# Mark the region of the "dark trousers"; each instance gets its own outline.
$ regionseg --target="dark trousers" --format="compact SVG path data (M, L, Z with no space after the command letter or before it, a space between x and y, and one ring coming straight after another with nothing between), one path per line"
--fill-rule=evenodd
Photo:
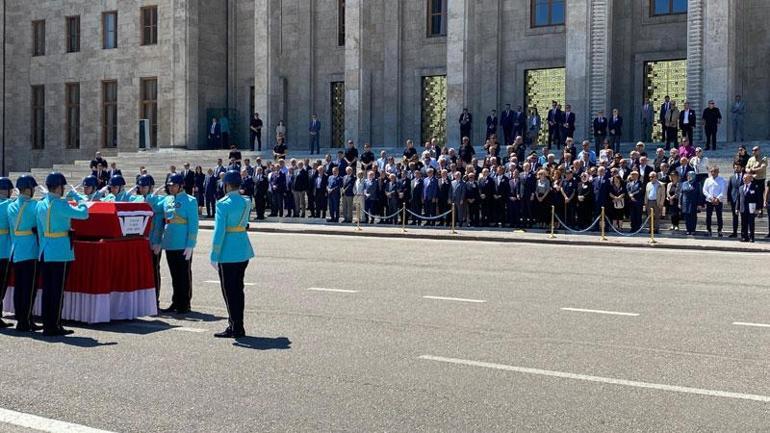
M712 231L712 215L714 211L716 211L717 227L718 232L722 233L723 223L723 204L721 203L715 205L711 203L706 203L706 224L707 230L710 234Z
M416 215L422 215L422 202L417 200L413 200L410 207L411 212L415 215L410 214L407 214L407 218L411 219L413 224L420 224L421 221Z
M228 149L229 147L229 133L227 132L223 132L222 134L222 138L221 140L223 149Z
M521 227L521 202L517 200L518 201L512 201L509 199L507 203L507 220L511 227Z
M755 214L747 212L741 212L741 238L744 240L754 240L755 236Z
M716 143L717 127L716 126L712 127L708 127L704 128L706 136L706 150L716 150Z
M734 202L731 206L732 228L732 233L733 235L737 235L740 217L740 213L735 203Z
M264 219L266 206L266 197L262 194L257 194L255 197L255 209L258 219Z
M273 191L271 195L272 199L270 216L278 216L283 217L283 205L284 191Z
M219 263L219 273L220 285L227 309L230 329L235 332L244 332L244 308L245 304L244 285L244 279L245 271L249 263L248 261L234 263Z
M693 140L693 128L690 126L685 126L681 128L682 130L682 136L687 138L689 142L690 143L694 145Z
M475 227L479 226L479 203L478 198L472 201L468 201L468 218L469 224Z
M188 262L184 256L184 250L167 250L166 253L169 270L171 275L173 292L172 297L172 305L177 309L189 309L191 304L192 292L192 283L191 266L192 258Z
M315 200L313 215L314 218L326 218L327 202L327 196L319 194L314 194Z
M560 145L560 128L557 126L549 126L547 147L548 147L549 151L554 143L558 148Z
M506 146L512 144L514 140L513 132L513 128L511 127L505 127L504 129L503 127L504 142Z
M339 222L339 217L340 195L330 195L328 198L329 214L329 218L335 222Z
M42 317L44 330L49 331L55 331L61 328L61 312L63 299L63 295L67 269L69 262L46 262L41 260L41 273L43 282L42 305Z
M9 259L0 259L0 318L2 318L2 304L6 294L7 288L7 282L9 270Z
M158 254L152 253L152 261L154 276L154 280L156 291L156 305L159 305L159 297L160 293L161 285L160 264L162 256L162 249Z
M666 127L664 131L665 133L665 150L669 150L672 144L675 148L677 145L677 141L678 129L674 127Z
M258 132L251 131L250 142L250 147L253 152L255 149L254 143L256 137L257 145L257 151L261 151L262 149L262 143L261 130L257 131Z
M610 138L610 143L614 153L619 153L620 151L621 136L619 135L611 135Z
M374 217L369 215L375 215L377 211L377 207L378 201L374 198L366 198L364 204L364 209L367 214L368 215L364 215L367 221L371 221L371 223L374 223Z
M19 262L13 263L14 274L15 278L14 297L14 306L17 323L17 328L29 328L32 323L32 312L34 301L34 294L36 290L35 284L37 268L37 260L26 260Z
M595 153L597 157L598 157L600 150L603 149L603 143L606 138L606 134L597 134L594 136L595 148Z
M425 200L425 216L429 218L435 217L437 208L436 209L437 203L430 199ZM435 220L431 219L426 220L426 225L435 225Z
M310 152L311 156L315 151L315 153L320 154L320 148L319 135L317 132L316 134L312 134L311 133L309 142Z
M642 204L638 202L630 204L629 209L629 214L631 225L631 231L635 232L641 228L642 222Z
M206 216L211 217L215 216L216 204L216 200L217 202L216 196L206 196L205 199Z

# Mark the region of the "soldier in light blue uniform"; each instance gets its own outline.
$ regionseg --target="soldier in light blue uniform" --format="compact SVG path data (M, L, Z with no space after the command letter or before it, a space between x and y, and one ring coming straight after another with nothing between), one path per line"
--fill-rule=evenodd
M183 190L184 176L180 174L172 174L167 181L168 194L163 203L165 222L162 240L162 247L165 251L172 280L173 295L171 305L160 312L185 314L190 312L190 303L192 295L192 283L191 266L193 251L196 245L198 230L198 206L196 198L189 195Z
M13 184L9 178L5 177L0 177L0 328L4 328L12 326L2 320L2 302L5 297L7 288L7 280L9 268L9 261L11 246L8 220L7 215L8 207L12 201L10 197Z
M8 205L7 216L11 240L11 262L13 267L15 279L14 286L14 308L17 321L16 330L24 332L33 331L40 329L33 321L32 312L36 290L35 277L37 272L38 242L36 234L37 227L36 210L38 201L32 198L38 183L31 175L21 175L16 182L16 187L19 193L19 197Z
M93 175L89 175L84 178L82 182L84 194L87 201L100 201L103 195L98 189L98 181L97 177Z
M153 256L153 263L156 293L156 303L159 303L159 295L161 286L160 273L160 264L162 252L161 245L165 222L164 217L164 206L165 196L155 195L153 189L155 185L154 178L150 175L146 174L139 177L137 182L139 190L139 194L132 197L134 202L144 202L149 204L152 208L153 214L149 236L149 241Z
M48 175L46 179L46 186L49 192L37 205L36 210L38 237L40 248L39 258L43 283L42 311L43 323L43 336L62 336L72 334L73 330L65 330L61 325L61 311L68 264L75 259L70 236L71 224L72 219L88 219L88 209L81 196L71 189L64 198L64 188L68 185L65 178L61 173L55 172ZM79 203L75 206L71 206L67 200L74 200Z
M247 232L251 202L249 198L240 195L241 177L238 171L228 171L224 177L223 182L226 195L216 203L215 221L210 258L212 264L218 271L221 287L229 317L229 327L224 331L214 335L220 338L237 338L245 336L244 321L244 275L250 259L255 256Z
M113 175L109 181L109 193L101 200L107 202L128 202L133 201L133 195L131 192L133 188L129 191L125 191L124 188L126 184L125 179L120 175Z

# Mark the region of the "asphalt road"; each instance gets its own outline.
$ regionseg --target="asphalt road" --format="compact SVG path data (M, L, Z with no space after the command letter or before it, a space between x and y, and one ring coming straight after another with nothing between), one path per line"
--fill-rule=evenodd
M199 248L194 259L194 313L188 318L162 317L90 327L76 326L76 334L53 342L5 331L0 334L0 408L114 432L766 432L770 431L770 328L733 323L770 324L770 272L765 255L640 249L264 234L251 234L258 255L247 270L247 338L239 341L213 339L211 334L224 328L226 311L213 270L208 263L206 248ZM168 273L164 268L163 303L170 299ZM33 431L0 422L0 431ZM209 246L211 231L202 231L199 243Z

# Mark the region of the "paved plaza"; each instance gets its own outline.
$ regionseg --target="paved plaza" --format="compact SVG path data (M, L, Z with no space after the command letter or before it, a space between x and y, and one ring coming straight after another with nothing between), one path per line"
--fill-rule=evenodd
M94 326L74 326L75 335L50 341L5 330L0 335L0 356L4 361L0 411L0 432L477 432L550 431L589 432L767 432L770 428L770 381L770 326L767 254L415 239L394 239L306 234L250 233L257 253L246 274L246 337L237 341L214 339L211 334L224 329L226 312L215 272L207 263L211 232L203 229L193 263L194 280L193 313L187 317L168 316ZM162 305L169 303L169 277L164 266Z

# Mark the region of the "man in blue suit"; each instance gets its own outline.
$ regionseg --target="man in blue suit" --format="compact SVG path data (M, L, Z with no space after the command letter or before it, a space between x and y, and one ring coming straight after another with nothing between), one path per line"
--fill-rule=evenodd
M423 192L423 201L425 209L425 217L430 218L436 216L438 197L438 182L435 176L434 168L428 168L426 172L427 175L424 181ZM435 221L431 219L427 219L426 225L435 226Z
M43 282L42 315L44 327L43 336L62 336L71 334L75 331L64 329L61 324L61 315L64 285L66 278L68 264L75 258L71 240L71 219L83 220L88 218L88 209L83 198L71 188L64 199L64 189L67 184L65 177L60 173L55 172L48 175L46 179L46 185L48 192L45 198L38 203L35 210L38 230L39 258ZM73 206L69 204L68 199L78 201L77 205Z
M594 218L600 216L602 207L604 208L609 199L610 185L610 180L606 173L606 169L603 165L597 168L597 174L592 181L594 201ZM596 230L600 227L598 224Z
M309 124L310 146L310 152L311 156L314 152L320 155L320 149L319 138L321 126L316 114L314 113L311 120Z
M224 331L213 335L218 338L240 338L245 336L244 319L245 296L244 291L244 276L250 260L254 255L252 246L247 232L251 205L250 199L238 193L241 186L241 175L236 171L230 171L225 174L223 181L226 195L217 202L217 206L210 258L212 266L217 270L223 295L228 313L228 326Z
M209 126L208 137L208 144L211 149L218 149L220 145L221 131L221 127L215 116Z
M332 175L328 177L327 184L327 192L329 212L329 218L327 222L339 223L339 211L341 195L342 179L339 175L339 168L335 166L332 170Z
M270 216L276 216L283 217L284 197L286 191L287 183L286 174L281 170L279 170L277 165L273 167L273 171L270 176L269 181L269 187L272 199L271 204L271 211Z
M753 185L753 175L746 173L743 179L743 185L739 188L738 193L737 206L740 213L741 225L741 242L754 242L755 238L755 221L758 210L761 209L761 197L755 185Z

